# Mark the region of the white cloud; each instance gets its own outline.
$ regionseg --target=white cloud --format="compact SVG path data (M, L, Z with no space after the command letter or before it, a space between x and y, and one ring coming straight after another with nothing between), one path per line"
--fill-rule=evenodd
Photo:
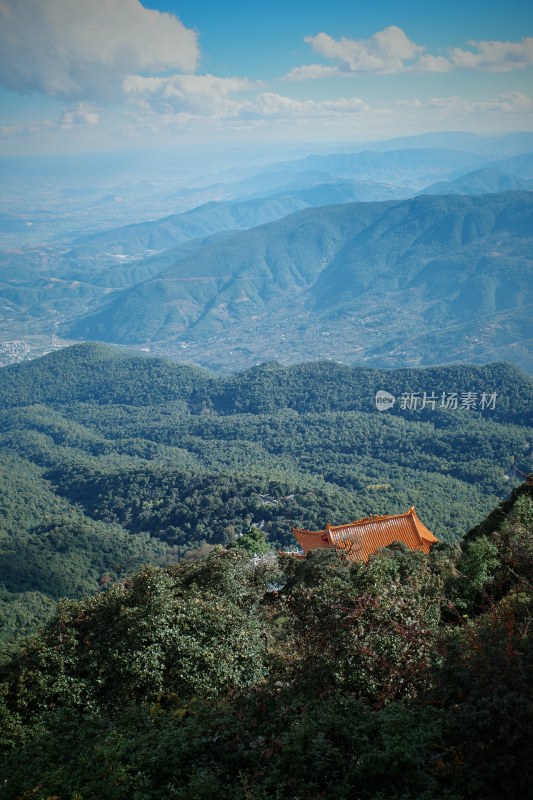
M525 68L533 65L533 38L529 37L517 42L489 41L469 41L472 50L465 50L457 48L451 49L450 62L454 67L490 71L508 71Z
M79 103L64 111L58 120L42 119L19 125L12 125L0 126L0 137L26 136L34 136L53 135L59 133L68 133L74 131L78 134L84 130L94 129L100 122L100 114L86 103Z
M339 62L338 73L377 75L381 75L404 71L407 65L422 53L424 48L410 40L402 29L396 26L390 26L365 40L345 38L337 40L322 32L313 37L306 37L306 41L316 53L330 60ZM320 75L316 70L317 65L309 65L292 70L292 77L300 80L306 77L319 77Z
M313 120L357 114L370 111L370 106L358 97L329 100L298 100L271 92L263 92L253 96L239 96L242 92L257 88L256 84L239 78L223 79L209 75L199 76L184 75L167 78L143 78L136 76L127 79L125 86L126 95L137 104L136 124L159 126L177 125L181 127L188 125L219 123L225 120L233 121L288 120Z
M8 138L12 137L16 138L34 136L40 137L44 134L57 129L57 124L48 119L34 120L30 123L15 125L8 125L0 126L0 138Z
M21 92L39 91L65 100L112 99L119 97L124 77L133 73L159 74L168 70L194 71L199 55L196 34L187 28L173 15L143 8L138 0L0 0L0 83L9 89Z
M449 59L441 56L425 55L418 59L415 65L414 64L411 71L418 72L448 72L453 69L453 66Z
M460 112L463 114L477 114L485 112L495 112L508 114L530 112L533 108L533 100L526 95L520 92L509 92L487 100L479 101L468 101L458 97L434 98L428 102L428 107L437 108L445 112Z
M283 118L302 118L306 119L320 117L328 117L367 112L371 109L361 98L343 98L335 100L328 100L318 101L308 100L302 101L272 93L264 93L259 95L253 105L253 109L260 116Z
M308 64L294 68L285 76L285 80L299 81L317 78L339 76L363 76L396 74L400 73L447 72L458 69L500 72L526 68L533 65L533 38L527 37L518 42L488 41L468 41L469 49L449 48L442 54L429 54L424 46L414 43L400 27L390 26L365 40L347 38L335 39L323 32L305 39L314 52L337 65Z
M485 100L471 101L458 96L436 97L424 101L417 98L409 100L399 100L395 102L395 106L424 110L433 110L444 116L451 115L469 115L496 114L500 115L529 114L533 111L533 99L521 92L513 91Z
M124 92L130 100L136 101L146 108L162 114L187 114L201 116L212 116L219 117L238 115L244 102L234 99L233 95L253 87L250 81L238 78L221 78L207 74L205 75L177 75L163 78L131 76L124 80Z
M87 104L79 103L75 106L65 111L59 123L59 126L65 129L72 128L76 126L84 126L93 127L99 123L99 114Z
M97 141L105 145L120 136L121 142L150 143L160 140L168 142L185 141L193 142L234 141L236 136L255 140L262 136L268 141L275 138L326 139L332 136L360 138L388 138L392 135L406 135L435 130L458 130L467 121L467 129L482 133L530 129L533 122L533 99L522 92L511 92L488 98L473 100L458 96L397 99L391 102L369 103L356 96L329 100L302 100L266 91L251 92L248 82L237 79L219 79L211 76L182 76L178 82L175 78L137 78L128 79L129 96L137 98L125 111L118 113L108 108L97 114L91 106L82 103L71 106L56 122L45 119L22 125L0 127L0 139L13 143L33 140L45 147L79 146L80 142L93 146ZM198 77L198 81L183 80L191 77Z
M350 75L349 73L341 71L338 67L328 66L317 64L309 64L292 69L284 78L284 80L293 81L300 81L310 79L333 77Z
M251 97L249 91L254 85L240 79L224 79L207 76L177 76L170 78L132 78L127 81L127 95L138 102L132 104L129 130L192 129L246 124L263 126L269 123L282 124L317 125L384 124L385 120L405 120L411 115L418 120L462 118L478 115L480 119L489 115L494 119L521 115L526 118L533 111L533 100L520 92L510 92L488 100L472 101L457 97L399 99L391 103L370 104L358 97L318 100L302 100L271 92L261 92ZM246 89L246 96L238 95Z

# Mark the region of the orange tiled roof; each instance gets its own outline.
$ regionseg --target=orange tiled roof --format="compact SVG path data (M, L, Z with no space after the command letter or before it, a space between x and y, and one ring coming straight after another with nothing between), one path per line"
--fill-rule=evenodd
M351 561L366 560L379 549L395 542L402 542L410 548L428 553L432 545L438 540L418 518L415 508L411 507L407 513L387 516L372 516L350 523L338 526L327 525L324 531L313 532L294 528L293 533L304 553L316 548L332 548L345 553Z

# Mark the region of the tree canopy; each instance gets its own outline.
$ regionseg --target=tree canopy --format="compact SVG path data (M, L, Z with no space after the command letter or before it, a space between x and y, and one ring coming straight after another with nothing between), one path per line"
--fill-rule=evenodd
M0 798L28 797L90 800L104 792L115 800L168 796L201 800L293 800L297 797L448 800L525 798L531 787L532 646L531 639L533 541L531 527L532 483L520 485L501 506L496 522L456 543L436 545L428 556L395 545L379 552L367 563L352 564L331 551L313 551L304 561L288 556L252 560L244 548L215 548L206 559L146 568L101 593L76 601L61 601L50 623L5 661L0 674Z

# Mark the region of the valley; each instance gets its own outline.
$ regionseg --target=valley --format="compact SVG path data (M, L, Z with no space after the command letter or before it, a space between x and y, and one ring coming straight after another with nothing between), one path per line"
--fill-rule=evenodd
M511 365L461 366L384 370L344 366L326 361L287 366L267 364L226 376L150 356L131 355L123 348L86 343L0 370L0 512L1 516L0 581L4 639L43 620L60 597L78 597L122 578L145 561L164 565L235 541L253 525L263 531L271 548L293 547L292 525L319 530L328 522L338 523L372 514L401 513L413 504L439 539L453 544L533 469L531 443L533 439L533 383L529 377ZM440 398L454 393L477 398L473 408L446 408ZM393 409L383 414L376 409L375 395L385 389L398 399ZM412 395L421 398L412 408L400 399ZM479 403L482 395L494 395L494 405ZM423 394L439 399L423 408Z

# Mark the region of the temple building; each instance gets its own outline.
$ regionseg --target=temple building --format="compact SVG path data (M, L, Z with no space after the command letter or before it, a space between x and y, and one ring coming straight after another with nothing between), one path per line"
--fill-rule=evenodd
M365 561L379 549L398 541L411 549L428 553L434 543L439 541L419 519L414 506L405 513L387 516L371 516L344 525L334 526L327 524L324 531L310 531L293 528L293 533L305 556L311 550L317 548L334 549L344 554L352 561Z

